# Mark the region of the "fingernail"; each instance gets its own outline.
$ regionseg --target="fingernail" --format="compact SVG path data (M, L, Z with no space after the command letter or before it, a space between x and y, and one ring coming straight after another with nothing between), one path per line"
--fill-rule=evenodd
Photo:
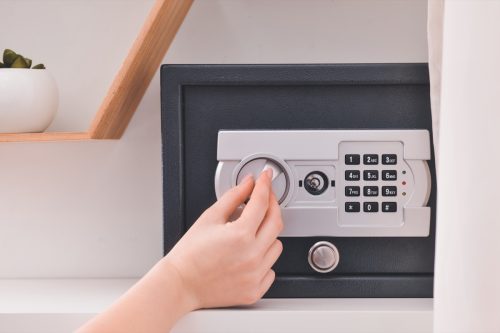
M272 179L273 174L273 170L270 168L266 168L268 169L263 170L261 174L266 174L269 179Z
M251 174L249 174L245 176L242 180L240 184L243 184L249 182L253 177L253 175Z

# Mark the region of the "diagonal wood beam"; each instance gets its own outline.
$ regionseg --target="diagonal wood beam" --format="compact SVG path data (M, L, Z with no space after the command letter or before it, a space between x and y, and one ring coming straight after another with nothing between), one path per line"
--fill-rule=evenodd
M112 84L89 130L89 136L93 139L119 139L125 130L161 63L179 28L188 12L193 0L157 0L140 32Z

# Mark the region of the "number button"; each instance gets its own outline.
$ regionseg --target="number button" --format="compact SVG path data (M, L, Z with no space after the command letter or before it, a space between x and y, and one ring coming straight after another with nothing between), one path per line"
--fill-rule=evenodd
M397 180L397 171L395 170L383 170L382 173L382 180L387 181L393 181Z
M395 202L383 202L382 205L382 211L385 212L396 212L397 210L397 203Z
M351 197L355 197L360 196L360 187L358 186L346 186L345 189L345 196Z
M348 165L359 165L360 163L360 155L358 154L346 154L345 157L345 164Z
M364 155L363 156L363 161L365 165L376 165L379 163L378 159L378 155L376 154L366 154Z
M366 181L374 181L378 180L379 176L378 170L365 170L363 173L363 179Z
M393 165L397 164L397 155L395 154L383 154L382 157L382 164L387 165Z
M364 186L363 191L364 189L364 196L371 197L373 197L378 196L379 192L379 190L377 186Z
M377 212L378 212L379 206L378 207L378 202L366 202L363 204L363 208L364 212L372 213Z
M356 181L360 180L360 171L358 170L346 170L345 173L345 180L350 181Z
M395 186L383 186L382 189L382 195L385 196L396 196L397 194L397 187Z
M345 211L348 212L360 212L360 203L358 202L346 202L345 205Z

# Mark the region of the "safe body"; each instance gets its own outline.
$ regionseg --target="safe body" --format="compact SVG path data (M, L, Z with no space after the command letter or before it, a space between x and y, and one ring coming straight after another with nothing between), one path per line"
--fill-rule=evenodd
M427 66L423 64L346 64L340 65L166 65L162 67L162 120L164 179L164 225L165 253L169 250L204 210L208 207L226 190L237 183L240 171L248 164L249 171L263 167L282 168L288 175L288 188L281 202L286 227L282 239L285 251L274 267L278 277L266 297L431 297L434 258L435 204L435 175L432 157L431 123ZM341 257L334 269L321 271L311 265L311 254L317 244L333 244ZM319 195L311 195L304 187L311 171L320 171L327 178L317 177L314 184L328 183L327 189ZM382 164L383 155L396 155L397 164ZM364 164L365 155L377 156L378 164ZM360 164L346 164L349 158L359 155ZM377 187L377 197L372 197L365 187ZM377 212L370 211L377 202ZM390 196L381 196L385 189ZM349 181L346 177L360 178Z

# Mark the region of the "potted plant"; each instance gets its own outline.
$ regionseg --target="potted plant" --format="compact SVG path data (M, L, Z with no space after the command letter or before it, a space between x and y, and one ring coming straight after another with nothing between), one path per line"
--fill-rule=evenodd
M58 98L58 89L55 81L51 74L46 70L44 65L40 64L32 67L32 63L31 59L25 57L7 48L3 54L3 61L0 61L0 133L42 132L50 125L56 114L59 102Z

